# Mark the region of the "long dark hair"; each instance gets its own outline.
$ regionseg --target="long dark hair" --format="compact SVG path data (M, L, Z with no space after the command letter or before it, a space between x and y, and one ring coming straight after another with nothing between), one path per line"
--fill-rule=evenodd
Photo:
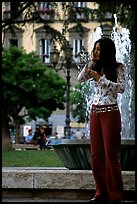
M120 63L119 64L116 60L116 50L115 43L109 38L104 37L102 38L101 38L95 42L93 50L94 51L96 44L99 43L100 45L100 60L97 61L95 66L94 68L101 76L101 70L103 67L103 72L104 72L107 78L107 79L111 80L115 82L117 81L117 72L116 70Z

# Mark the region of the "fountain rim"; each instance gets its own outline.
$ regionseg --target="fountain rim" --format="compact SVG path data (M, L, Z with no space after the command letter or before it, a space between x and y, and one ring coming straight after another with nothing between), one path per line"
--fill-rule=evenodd
M48 145L49 146L54 146L52 147L56 146L69 145L89 145L90 143L90 139L74 139L76 140L72 139L74 140L70 139L66 139L62 138L64 139L55 139L50 141ZM121 141L121 145L135 145L135 140L134 138L130 139L122 138Z

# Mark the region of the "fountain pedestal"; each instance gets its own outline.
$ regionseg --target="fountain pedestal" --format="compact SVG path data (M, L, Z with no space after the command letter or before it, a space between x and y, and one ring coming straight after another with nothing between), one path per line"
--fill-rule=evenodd
M59 157L63 163L65 167L71 170L88 170L92 169L91 159L90 152L90 140L88 139L77 140L63 139L59 139L55 140L52 140L48 146L52 146ZM127 171L134 171L135 169L135 140L122 139L121 144L121 160L122 170Z

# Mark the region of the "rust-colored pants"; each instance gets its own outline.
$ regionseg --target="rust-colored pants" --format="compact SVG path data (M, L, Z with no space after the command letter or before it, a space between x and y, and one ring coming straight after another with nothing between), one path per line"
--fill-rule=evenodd
M124 199L123 189L123 185L121 171L120 155L121 139L121 118L120 111L118 110L113 111L109 112L97 113L93 113L91 109L90 118L90 131L91 149L92 169L96 185L96 191L95 196L96 198L101 197L107 197L110 203L111 202L115 200L120 200ZM95 107L93 104L92 108Z

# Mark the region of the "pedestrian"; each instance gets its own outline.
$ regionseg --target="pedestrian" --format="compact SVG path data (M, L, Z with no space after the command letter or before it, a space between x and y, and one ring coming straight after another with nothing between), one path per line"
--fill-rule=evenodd
M47 140L44 127L40 127L40 129L35 132L35 139L34 137L35 141L35 145L39 144L40 150L47 148L46 147L46 140Z
M117 97L118 93L123 93L125 89L125 80L124 65L121 63L116 61L116 48L114 42L109 38L103 37L95 42L92 53L92 59L93 63L91 67L86 67L86 72L89 76L85 80L90 78L95 81L94 90L95 92L92 105L91 104L90 119L90 134L91 152L91 156L92 170L95 181L96 187L96 191L94 197L88 203L117 203L122 200L124 200L124 196L123 183L122 179L120 158L121 136L121 116L117 101ZM80 76L79 79L80 82Z

